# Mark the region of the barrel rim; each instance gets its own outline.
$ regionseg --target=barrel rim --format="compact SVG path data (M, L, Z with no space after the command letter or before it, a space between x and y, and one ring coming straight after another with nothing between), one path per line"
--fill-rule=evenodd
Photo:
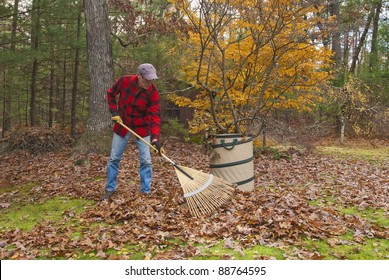
M243 134L235 133L237 134L230 133L232 134L225 133L227 134L217 134L216 133L215 138L228 138L239 137L243 137L241 138L246 137L253 138L253 135L249 134L244 136Z
M213 148L219 148L223 147L234 146L243 144L252 142L253 140L253 138L249 138L244 140L243 139L239 141L235 141L227 143L223 142L225 143L211 144L212 149Z

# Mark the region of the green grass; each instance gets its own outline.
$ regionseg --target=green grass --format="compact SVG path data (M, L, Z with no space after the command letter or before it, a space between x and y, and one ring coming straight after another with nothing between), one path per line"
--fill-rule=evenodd
M364 160L377 163L388 162L389 160L389 147L371 148L352 147L340 146L327 146L325 147L319 147L318 149L322 154L336 155L337 157L358 160Z
M24 230L29 230L31 229L43 221L57 222L63 219L64 212L67 211L68 215L74 216L83 211L85 206L91 205L91 202L83 199L75 199L64 197L54 197L52 198L40 203L28 204L14 204L10 207L0 211L1 215L0 220L0 230L6 230L18 228Z
M283 254L283 250L276 248L258 245L256 245L250 248L242 248L234 245L230 247L224 246L224 241L220 241L220 242L210 247L199 244L195 245L200 249L201 254L194 259L201 260L207 260L211 259L216 260L228 259L241 260L268 259L272 258L279 259L284 259Z
M388 227L389 229L389 216L384 214L386 213L382 209L364 208L351 207L349 208L340 208L339 211L345 214L352 215L356 215L371 222L375 223L383 227Z
M359 260L364 260L389 259L389 240L379 239L376 238L372 239L367 239L360 243L353 240L353 233L349 232L347 234L327 240L305 240L303 246L313 251L319 252L321 256L324 256L324 259L331 260L336 259Z
M0 189L0 194L7 193L12 193L13 197L17 199L23 198L23 200L27 200L24 198L27 197L30 191L34 188L38 186L38 184L34 183L28 183L26 184L20 185L14 186L14 185L2 187Z

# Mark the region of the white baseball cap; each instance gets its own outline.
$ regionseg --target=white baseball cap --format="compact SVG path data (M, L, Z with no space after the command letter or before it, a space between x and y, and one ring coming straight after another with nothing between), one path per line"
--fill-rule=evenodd
M152 64L147 63L139 65L138 70L139 74L145 79L148 80L152 81L150 80L158 79L156 72L156 70Z

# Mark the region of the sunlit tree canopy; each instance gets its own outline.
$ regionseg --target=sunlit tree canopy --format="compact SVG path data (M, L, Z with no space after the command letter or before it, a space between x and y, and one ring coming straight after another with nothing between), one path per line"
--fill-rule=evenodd
M272 0L268 1L222 0L203 0L199 1L173 1L188 23L189 28L181 37L187 53L181 64L181 69L185 79L198 87L200 92L194 100L181 96L175 95L171 97L179 106L190 106L196 108L196 115L191 131L196 132L213 127L222 132L245 132L256 120L274 108L293 108L300 111L312 109L319 98L317 94L318 88L329 76L329 69L332 53L317 41L319 31L316 27L319 19L316 15L320 12L321 7L309 1Z

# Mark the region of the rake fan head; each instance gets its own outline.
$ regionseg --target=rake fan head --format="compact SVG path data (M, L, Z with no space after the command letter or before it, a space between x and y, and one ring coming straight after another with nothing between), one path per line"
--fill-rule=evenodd
M196 217L200 217L201 215L210 213L228 201L235 190L234 185L216 176L186 167L180 166L180 168L190 175L193 178L190 178L179 170L175 168L180 183L184 192L184 196L187 202L191 214Z

